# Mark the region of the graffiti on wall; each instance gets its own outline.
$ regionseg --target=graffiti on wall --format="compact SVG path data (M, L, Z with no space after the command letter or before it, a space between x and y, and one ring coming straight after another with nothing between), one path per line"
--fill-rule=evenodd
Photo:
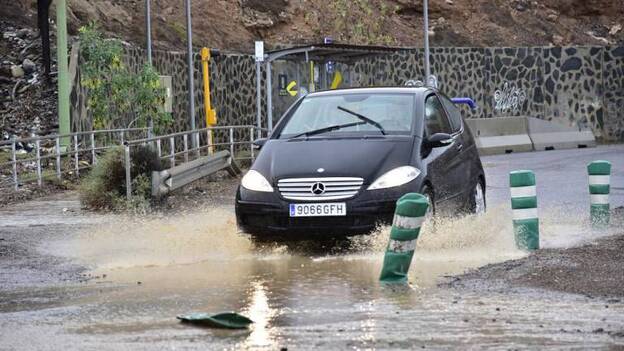
M502 90L498 88L495 92L494 97L494 107L495 111L504 113L507 112L516 112L521 109L523 104L526 99L526 95L524 90L516 87L512 85L507 82L505 82Z

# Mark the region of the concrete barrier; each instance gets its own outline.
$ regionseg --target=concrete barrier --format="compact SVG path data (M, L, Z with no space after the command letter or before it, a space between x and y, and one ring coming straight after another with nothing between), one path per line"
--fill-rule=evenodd
M496 118L474 119L467 119L466 122L474 135L477 147L481 155L485 155L500 154L516 152L525 152L533 150L533 145L528 133L528 123L526 117L500 117Z
M562 125L555 122L528 117L528 133L531 140L536 151L591 147L595 147L596 143L594 135L591 130L580 130L578 128Z

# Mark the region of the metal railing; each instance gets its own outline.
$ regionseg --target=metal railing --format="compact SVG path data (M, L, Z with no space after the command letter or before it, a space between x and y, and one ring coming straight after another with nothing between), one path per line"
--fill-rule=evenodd
M216 152L227 150L234 160L248 160L253 161L255 157L253 143L257 135L262 135L268 131L264 128L260 128L250 125L243 125L239 126L224 126L212 127L145 138L125 142L124 158L126 177L126 194L129 199L132 195L132 179L131 172L132 162L131 158L133 147L148 145L155 150L160 160L168 162L168 168L172 168L181 163L185 163ZM189 142L193 146L189 147Z
M23 184L36 181L38 185L42 186L44 178L55 178L62 181L64 175L73 174L78 178L82 170L92 167L97 161L97 153L123 144L127 141L145 137L151 137L152 133L151 128L128 128L124 129L113 129L50 135L24 138L14 138L10 140L0 141L0 151L10 150L10 161L0 162L0 174L11 173L9 182L0 180L0 189L9 184L16 190ZM10 172L4 171L10 166ZM32 157L31 151L35 151Z
M0 158L0 189L10 186L17 190L21 184L36 183L42 187L44 179L56 179L61 180L69 176L80 177L81 172L95 165L100 154L106 150L121 145L125 147L125 156L127 193L131 195L131 148L141 145L148 145L156 151L160 160L168 161L170 167L222 150L228 150L235 160L251 160L255 158L253 143L256 137L267 133L267 129L249 125L221 126L174 133L160 136L152 136L152 128L135 128L100 130L24 138L15 138L0 142L0 157L8 151L9 160L5 162Z

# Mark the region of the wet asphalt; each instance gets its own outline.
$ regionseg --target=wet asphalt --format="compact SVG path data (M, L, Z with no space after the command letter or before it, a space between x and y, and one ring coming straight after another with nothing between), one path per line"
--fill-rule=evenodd
M174 216L155 215L145 219L82 212L76 194L69 193L0 210L0 350L37 350L60 349L79 350L206 349L253 350L364 349L544 349L624 349L624 303L618 299L565 292L540 286L516 285L502 289L480 289L442 284L465 272L485 265L526 257L513 244L509 207L508 171L529 168L536 172L543 247L550 250L586 245L609 235L622 234L620 226L594 232L588 225L587 162L602 158L613 162L611 204L624 207L624 145L584 149L490 156L482 158L487 176L488 213L480 217L469 217L424 227L411 269L409 286L382 286L377 282L389 229L385 228L372 235L334 242L256 243L236 232L231 202L210 203ZM234 331L199 328L178 323L174 316L190 312L217 312L235 310L255 320L250 330Z

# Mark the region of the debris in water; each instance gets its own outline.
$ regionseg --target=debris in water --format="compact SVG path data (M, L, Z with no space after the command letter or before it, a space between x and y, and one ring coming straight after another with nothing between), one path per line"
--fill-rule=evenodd
M246 329L253 321L246 317L233 312L226 312L213 315L212 316L206 313L195 313L177 316L178 319L185 323L196 324L214 328L239 329Z

